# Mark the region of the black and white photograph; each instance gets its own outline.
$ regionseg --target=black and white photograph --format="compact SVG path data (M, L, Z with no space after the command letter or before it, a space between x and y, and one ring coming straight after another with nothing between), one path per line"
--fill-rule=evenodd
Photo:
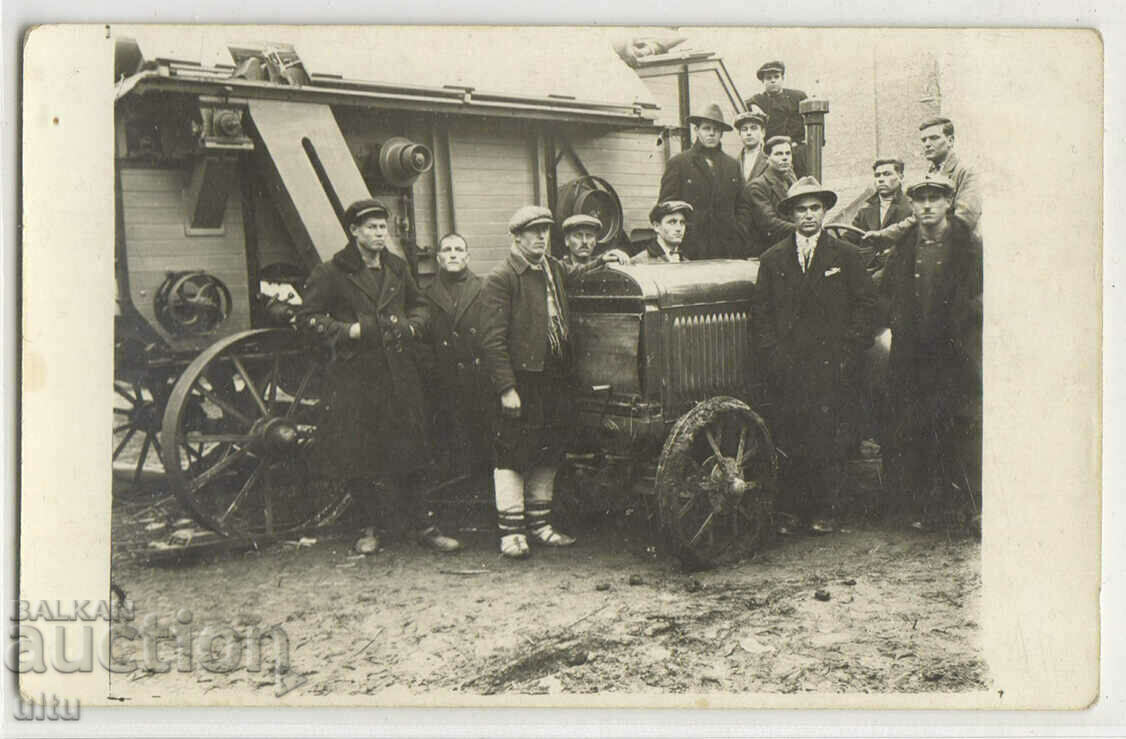
M76 412L99 420L83 454L102 461L106 595L84 613L73 595L20 596L19 670L56 669L54 620L106 626L85 657L104 676L104 699L130 705L467 705L504 699L522 705L677 705L688 696L719 707L746 695L818 706L949 706L1002 701L1012 669L990 635L1007 570L987 574L990 548L1011 544L1012 468L992 473L1019 431L987 432L994 420L1013 421L1011 376L990 364L1005 324L995 303L1019 288L999 278L994 202L1016 186L1012 156L992 144L1014 111L985 112L982 77L992 43L1035 49L1019 32L894 29L408 26L104 26L113 78L93 80L111 116L98 160L109 240L87 244L112 287L112 343L112 384ZM1080 691L1098 664L1096 632L1055 675ZM1097 625L1097 558L1076 554L1076 589L1089 585ZM1102 85L1072 101L1076 116L1099 126ZM24 356L24 393L50 375L36 352ZM1098 59L1098 44L1062 31L1049 40ZM1098 524L1097 505L1077 510L1074 535ZM39 109L48 131L87 124ZM43 261L23 274L25 296L50 272ZM1076 357L1099 344L1077 326Z

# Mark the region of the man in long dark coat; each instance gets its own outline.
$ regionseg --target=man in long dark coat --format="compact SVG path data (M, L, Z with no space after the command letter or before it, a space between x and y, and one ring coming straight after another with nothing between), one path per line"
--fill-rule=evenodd
M685 201L694 207L694 215L686 233L682 250L687 259L741 258L745 256L735 213L736 202L743 180L738 162L721 150L722 133L731 130L718 105L713 103L687 119L695 127L696 139L691 148L671 158L667 163L661 181L658 202Z
M443 480L458 475L492 471L492 452L488 417L490 411L485 402L489 395L488 377L485 370L481 342L484 308L479 294L484 281L469 268L471 256L468 243L460 234L450 233L440 239L436 256L439 268L438 275L423 291L430 317L426 337L432 356L433 366L428 374L432 380L430 391L434 435L446 467Z
M737 201L737 218L745 243L744 252L747 257L757 256L794 231L794 223L778 210L778 204L786 198L788 190L796 180L792 168L791 142L787 137L777 136L768 140L764 146L769 166L763 174L743 186Z
M388 251L388 209L376 200L360 200L347 207L346 219L351 237L347 246L330 260L315 267L305 286L297 324L331 346L335 357L328 367L326 382L327 399L321 435L316 447L327 477L345 481L361 506L365 525L374 526L378 520L381 492L390 486L395 491L400 511L423 544L441 551L455 551L461 545L431 525L420 488L431 456L426 430L424 404L418 370L410 344L422 336L427 320L427 308L406 262Z
M883 434L885 463L890 487L900 496L891 507L920 516L917 526L933 525L943 517L980 505L980 473L982 401L981 349L983 266L981 244L968 225L953 213L955 187L943 174L930 174L907 190L917 221L897 243L886 266L879 292L888 303L892 340L889 368L890 411Z
M498 413L494 435L495 470L494 481L501 554L510 558L523 558L529 555L528 539L545 546L571 546L576 540L552 528L550 520L555 478L571 423L572 360L569 324L569 310L565 288L567 273L562 264L547 253L553 216L547 208L530 205L518 209L507 224L514 240L509 255L487 277L482 292L485 314L484 351Z
M871 344L875 302L874 289L856 248L830 236L821 229L826 211L836 203L836 193L822 188L814 178L806 177L796 182L778 208L795 219L797 231L764 252L753 296L753 315L756 343L763 361L771 408L768 414L777 445L786 457L783 480L790 513L815 532L831 531L838 504L845 456L855 439L851 429L857 398L856 370L860 353Z

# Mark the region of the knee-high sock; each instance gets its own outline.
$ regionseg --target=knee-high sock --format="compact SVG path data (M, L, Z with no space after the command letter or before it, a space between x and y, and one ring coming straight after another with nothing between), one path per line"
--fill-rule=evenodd
M523 532L525 524L525 507L524 480L520 473L510 469L494 469L495 498L498 517L498 526L502 536Z
M546 466L536 466L529 472L526 499L526 515L528 528L533 531L541 528L549 523L553 497L554 484L557 468Z

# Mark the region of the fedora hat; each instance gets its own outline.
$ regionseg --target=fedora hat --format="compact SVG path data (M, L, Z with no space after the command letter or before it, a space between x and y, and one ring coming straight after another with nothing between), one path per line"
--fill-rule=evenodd
M789 213L798 200L806 196L816 196L823 202L826 212L837 203L837 195L832 191L825 188L812 176L805 176L796 181L788 190L786 198L779 202L777 210L782 213Z
M732 130L731 126L726 122L723 113L718 104L711 103L689 116L687 120L691 124L698 124L704 121L715 123L724 131L728 131Z

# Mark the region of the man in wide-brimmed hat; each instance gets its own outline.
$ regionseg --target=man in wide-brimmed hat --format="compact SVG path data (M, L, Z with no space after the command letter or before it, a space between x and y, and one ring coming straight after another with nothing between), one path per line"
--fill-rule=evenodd
M930 173L906 190L916 221L896 243L885 268L879 291L888 305L892 339L888 379L889 405L882 441L892 511L911 515L918 525L939 524L946 515L955 524L960 513L972 518L981 502L982 376L981 352L983 267L981 243L965 221L952 212L957 185L942 173Z
M855 410L859 398L855 374L861 352L871 344L875 304L874 288L857 249L821 231L825 215L836 203L838 196L811 177L803 177L792 186L777 208L794 220L795 231L763 253L753 300L754 331L771 401L771 426L778 446L785 454L783 499L789 503L789 512L800 526L819 533L833 531L847 450L855 444Z
M758 106L768 116L766 124L765 137L789 136L794 145L794 168L799 177L806 174L804 151L805 131L804 122L799 110L800 102L807 98L807 94L800 90L783 87L786 71L785 63L779 61L768 61L760 66L755 75L763 85L763 91L745 100L746 107Z
M722 133L732 130L718 105L713 102L687 118L695 131L695 142L690 149L671 158L668 162L661 180L658 202L685 201L694 207L694 216L685 235L682 251L688 259L742 257L742 242L735 215L736 200L743 180L738 162L723 152L721 146Z

